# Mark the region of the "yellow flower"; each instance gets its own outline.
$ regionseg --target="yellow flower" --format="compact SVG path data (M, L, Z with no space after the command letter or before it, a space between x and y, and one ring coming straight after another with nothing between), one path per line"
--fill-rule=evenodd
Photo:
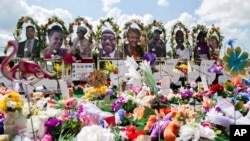
M106 61L105 64L105 70L106 70L110 73L115 71L117 68L116 66L109 61Z
M84 97L85 98L89 100L92 100L93 98L92 94L89 92L85 94Z
M99 87L101 88L97 88L97 92L100 94L105 94L107 92L108 88L108 87L104 85L104 86Z
M62 65L58 63L56 63L55 62L54 67L57 73L58 72L62 72Z
M1 99L0 102L0 112L5 112L7 109L7 105L6 107L7 103L7 98L5 97Z

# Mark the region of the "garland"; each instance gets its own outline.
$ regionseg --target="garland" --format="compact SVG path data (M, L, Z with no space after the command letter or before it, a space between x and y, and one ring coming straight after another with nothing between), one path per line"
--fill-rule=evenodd
M224 38L221 34L219 30L219 27L215 27L213 24L212 26L208 31L207 37L209 41L211 41L215 33L217 35L218 39L218 48L221 49L223 40Z
M184 42L186 47L188 47L190 45L188 39L189 32L190 32L187 28L182 22L178 21L172 26L170 33L171 33L170 38L170 46L172 50L172 54L169 55L173 57L175 57L172 55L174 55L176 51L175 48L176 44L175 41L175 37L176 29L178 28L184 30L183 33L184 31Z
M67 36L68 38L69 32L65 26L64 23L64 21L55 16L54 16L50 18L48 18L48 22L44 25L41 25L41 30L43 31L42 40L44 44L43 43L43 47L42 49L46 48L47 47L46 44L46 40L47 34L46 34L48 29L50 28L48 27L54 23L60 24L62 29L62 32L64 37L64 41L66 41Z
M15 33L14 31L13 35L16 41L20 41L21 39L21 37L20 36L23 29L23 24L26 23L30 22L30 24L34 25L34 29L35 28L37 32L36 31L36 36L38 39L38 47L41 49L43 45L43 43L41 39L42 37L42 32L40 27L34 19L28 16L24 16L20 18L17 23Z
M161 30L163 34L163 36L161 38L165 44L167 42L166 35L166 31L162 22L159 22L155 20L153 20L152 23L148 24L145 28L147 32L147 35L148 39L151 39L153 35L152 31L151 33L152 27L158 27L160 31Z
M101 19L99 20L100 24L98 25L97 26L97 30L95 34L94 39L96 42L96 46L95 50L98 49L99 45L100 47L100 41L102 33L102 28L103 26L107 27L108 26L104 23L109 23L111 25L113 33L114 32L116 37L116 41L117 49L120 53L122 50L122 46L120 42L121 38L120 33L121 35L121 31L118 24L114 22L114 19L112 18L107 18L105 19Z
M141 46L143 49L145 51L147 47L148 37L148 30L146 26L138 19L133 19L131 20L126 22L123 29L123 46L127 41L127 32L129 28L130 28L133 23L137 25L139 28L141 35L140 42Z
M74 26L79 26L83 23L88 29L88 31L87 38L90 43L93 43L93 37L95 37L95 32L94 34L92 25L89 24L87 20L82 17L77 17L79 18L76 18L73 22L69 24L69 34L72 34L74 30L73 29Z

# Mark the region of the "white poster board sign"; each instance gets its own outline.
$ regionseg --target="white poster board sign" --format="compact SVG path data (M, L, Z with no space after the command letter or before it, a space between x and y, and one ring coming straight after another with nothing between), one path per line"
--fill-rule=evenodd
M35 88L41 86L45 86L48 90L52 91L53 90L58 90L58 86L59 87L59 91L61 92L63 97L69 98L69 93L66 81L61 79L58 80L58 82L54 79L42 79L40 80L36 83L32 85L27 84L29 85L27 85L28 93L28 94L32 93ZM24 90L26 86L23 83L24 87L23 85L24 88Z
M169 94L170 90L170 86L171 80L170 76L163 76L161 82L161 87L162 93L165 97L166 96Z
M212 84L212 83L215 79L216 74L214 73L208 72L208 69L214 65L214 61L212 60L202 60L200 66L196 65L191 65L191 67L193 71L188 73L188 83L190 83L196 80L199 76L201 77L205 77L207 81L208 84Z
M166 62L166 66L162 68L162 70L161 75L165 75L170 76L171 79L173 83L177 83L178 82L181 75L181 73L177 73L173 71L175 68L179 60L180 59L168 59Z
M119 86L119 82L120 83L122 79L126 79L124 75L124 74L128 72L128 67L125 66L125 64L124 60L112 60L112 62L111 60L112 64L118 68L118 72L117 74L111 73L110 76L111 83L114 85Z
M77 81L87 79L88 76L90 72L92 72L94 68L94 63L73 63L72 66L72 79L73 81Z

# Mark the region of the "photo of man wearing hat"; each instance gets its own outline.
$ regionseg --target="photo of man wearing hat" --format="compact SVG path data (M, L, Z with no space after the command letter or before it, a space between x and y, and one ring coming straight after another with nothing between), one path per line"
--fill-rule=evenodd
M166 57L166 47L164 42L160 39L160 35L162 34L162 31L158 29L155 29L153 33L153 36L151 40L149 41L148 46L148 52L155 53L157 57Z
M101 49L99 50L99 54L100 58L118 58L119 56L119 52L117 51L116 42L116 38L114 32L108 29L102 32L101 41Z
M77 30L76 34L77 32L77 36L73 41L73 45L71 51L71 52L77 56L79 56L83 58L91 58L92 56L92 50L90 45L92 44L85 38L86 32L87 34L87 30L86 28L82 26L78 26Z

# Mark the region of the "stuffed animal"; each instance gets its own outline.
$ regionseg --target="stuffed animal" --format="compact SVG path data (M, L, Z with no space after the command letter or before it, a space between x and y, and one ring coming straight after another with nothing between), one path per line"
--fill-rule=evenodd
M171 121L167 126L164 131L164 137L165 141L174 141L176 140L176 136L178 135L179 130L179 126L177 121Z
M156 115L150 115L146 125L144 128L145 131L149 131L153 125L157 120L157 119Z

